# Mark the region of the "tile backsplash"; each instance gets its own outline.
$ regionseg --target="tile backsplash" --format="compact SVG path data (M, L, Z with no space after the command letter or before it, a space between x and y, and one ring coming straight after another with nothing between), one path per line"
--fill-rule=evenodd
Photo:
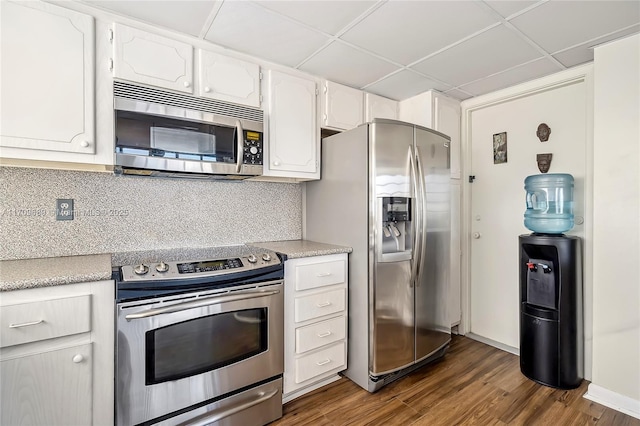
M107 173L0 167L0 260L177 248L186 247L208 247L241 244L249 242L290 240L302 238L302 191L301 184L241 181L209 181L117 176ZM74 220L56 221L56 199L73 199Z

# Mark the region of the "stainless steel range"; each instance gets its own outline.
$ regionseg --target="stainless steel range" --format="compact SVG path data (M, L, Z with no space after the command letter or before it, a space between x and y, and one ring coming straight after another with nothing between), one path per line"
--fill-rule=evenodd
M117 333L116 352L116 417L118 425L263 425L282 416L283 332L283 263L276 253L265 251L235 258L149 263L119 267L114 273L117 285L116 302Z

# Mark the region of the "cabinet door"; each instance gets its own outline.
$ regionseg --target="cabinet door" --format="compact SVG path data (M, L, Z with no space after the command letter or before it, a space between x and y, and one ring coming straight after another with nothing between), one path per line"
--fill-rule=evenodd
M22 424L51 426L56 425L92 425L92 403L91 378L92 370L91 343L79 346L62 349L6 360L0 362L0 375L2 382L0 389L0 423L4 425L15 425Z
M315 81L286 74L271 70L269 74L269 102L268 145L269 158L267 174L271 176L278 176L280 172L285 172L281 177L319 178L319 130L316 119L317 109L317 94Z
M193 93L193 48L188 44L118 24L114 24L114 60L113 69L114 77L189 93Z
M2 62L1 83L0 146L43 150L95 154L94 89L94 20L90 16L49 4L36 2L18 2L1 1L0 5L1 25L1 52Z
M323 111L323 120L322 127L326 127L343 130L348 130L356 127L363 123L363 92L353 88L328 81L325 81L323 87L322 105Z
M216 53L204 50L198 50L199 95L204 97L237 103L253 107L260 108L260 67L256 64L251 63L220 55Z
M368 93L365 94L366 117L366 121L369 122L375 118L394 119L398 119L398 102L384 97Z
M434 94L434 129L443 133L451 137L450 154L451 178L459 179L461 174L460 157L460 125L461 119L460 102L454 99L437 94Z

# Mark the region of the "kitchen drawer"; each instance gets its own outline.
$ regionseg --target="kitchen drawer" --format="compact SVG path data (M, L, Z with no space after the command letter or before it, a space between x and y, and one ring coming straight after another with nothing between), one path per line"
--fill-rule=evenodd
M346 297L344 288L340 288L335 290L295 298L294 303L294 322L300 322L335 313L344 311L345 307L345 301Z
M75 297L55 299L28 303L4 306L0 310L0 347L4 347L74 334L91 331L90 312L90 295L84 295Z
M338 344L308 355L303 356L295 360L295 382L300 383L304 382L312 378L344 366L346 361L345 352L345 341Z
M298 265L295 268L295 290L302 290L342 283L346 281L345 270L346 272L345 261L341 259L332 261Z
M346 330L346 316L341 316L296 329L296 352L298 354L330 344L345 338Z

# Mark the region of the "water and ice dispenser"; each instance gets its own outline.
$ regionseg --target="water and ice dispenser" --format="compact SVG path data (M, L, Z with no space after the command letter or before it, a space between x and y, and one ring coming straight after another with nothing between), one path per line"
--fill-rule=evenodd
M412 202L412 198L402 197L381 197L381 211L379 227L380 242L379 261L394 261L407 260L411 258L412 243L413 233L411 208Z
M534 233L519 236L520 316L520 365L522 373L529 378L544 385L565 389L579 387L583 376L583 349L582 274L580 238L562 234L573 227L573 177L568 174L531 175L525 179L526 201L525 226Z

